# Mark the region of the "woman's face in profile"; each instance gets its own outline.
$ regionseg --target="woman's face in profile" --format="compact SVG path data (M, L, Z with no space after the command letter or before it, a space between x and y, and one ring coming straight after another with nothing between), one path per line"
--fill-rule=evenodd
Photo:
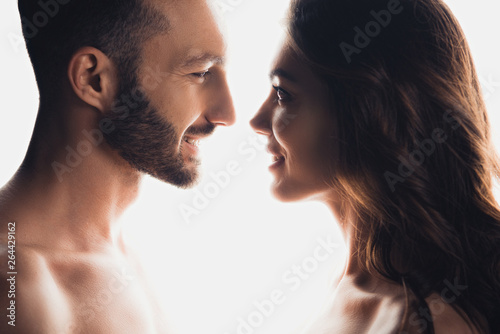
M268 150L273 155L273 162L269 169L275 177L272 189L273 193L280 201L294 201L314 197L321 197L328 196L331 189L326 183L331 175L330 167L333 156L333 139L334 129L329 110L329 97L327 87L312 70L300 61L296 53L285 43L273 65L270 77L272 86L271 92L256 115L250 122L256 132L267 136L269 141Z

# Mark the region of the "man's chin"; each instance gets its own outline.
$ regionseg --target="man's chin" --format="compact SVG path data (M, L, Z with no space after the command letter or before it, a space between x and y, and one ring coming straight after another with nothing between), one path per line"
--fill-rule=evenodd
M191 188L195 186L199 183L200 178L198 172L196 172L196 173L189 176L189 179L186 178L183 182L180 182L176 184L171 182L171 184L172 184L177 187L183 189L187 189Z
M185 167L181 170L180 170L175 173L169 173L165 174L159 173L148 173L153 177L159 180L177 187L183 189L187 189L193 187L198 184L200 179L198 169L196 165L191 167Z

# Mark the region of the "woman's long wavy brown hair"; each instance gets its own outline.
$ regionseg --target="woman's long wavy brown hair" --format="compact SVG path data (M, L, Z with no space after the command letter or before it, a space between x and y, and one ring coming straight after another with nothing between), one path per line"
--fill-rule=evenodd
M419 307L429 307L424 299L435 293L450 297L450 285L457 284L461 286L448 301L468 322L482 333L500 333L500 209L493 193L494 182L500 175L500 165L492 143L489 121L469 47L459 24L447 6L440 0L292 0L288 29L292 46L302 59L328 84L331 94L332 116L336 123L336 151L332 182L342 197L344 212L357 229L363 268L372 273L381 275L402 285L408 293L406 312L401 325L403 331L422 322L421 316L411 317ZM435 333L431 324L422 328L428 333Z

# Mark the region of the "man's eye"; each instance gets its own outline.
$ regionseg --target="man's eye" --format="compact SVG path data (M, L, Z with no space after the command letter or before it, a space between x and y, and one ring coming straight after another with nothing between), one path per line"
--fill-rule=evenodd
M201 72L193 73L191 75L197 78L201 79L205 79L210 73L209 71L205 71Z
M277 95L276 101L279 102L284 102L288 100L289 96L289 95L286 91L281 88L277 86L273 86L273 87L276 92L276 97Z

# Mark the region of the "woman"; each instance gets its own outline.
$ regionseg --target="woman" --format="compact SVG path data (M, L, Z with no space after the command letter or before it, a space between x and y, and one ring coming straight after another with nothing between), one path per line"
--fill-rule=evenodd
M288 36L271 72L272 92L250 124L255 130L269 138L269 150L274 160L271 170L274 175L273 194L283 202L314 198L326 202L342 227L349 253L345 270L322 317L306 333L315 334L348 333L454 333L500 333L500 210L493 194L493 182L500 174L499 162L492 145L489 123L469 48L459 24L446 5L441 0L294 0L291 5Z

